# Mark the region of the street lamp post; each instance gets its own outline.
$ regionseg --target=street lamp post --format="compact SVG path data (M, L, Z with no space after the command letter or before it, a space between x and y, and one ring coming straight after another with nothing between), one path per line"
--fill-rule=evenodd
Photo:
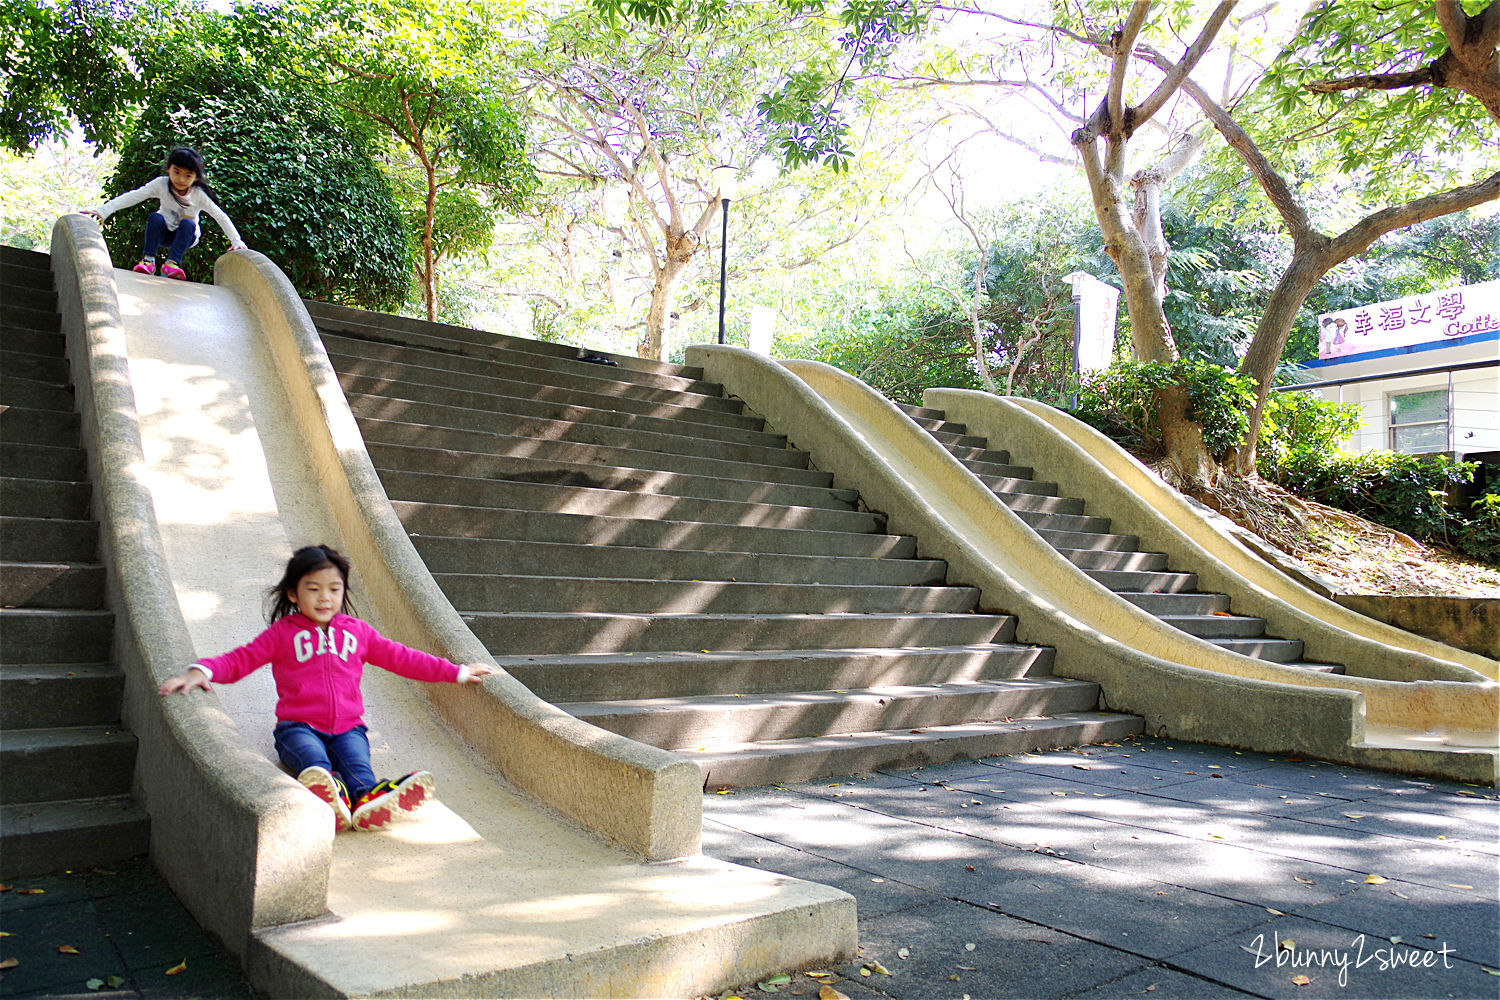
M728 215L729 204L737 195L737 170L732 165L726 164L714 168L713 174L717 184L717 194L721 203L722 221L718 343L722 346L725 342L726 301L727 283L727 249Z

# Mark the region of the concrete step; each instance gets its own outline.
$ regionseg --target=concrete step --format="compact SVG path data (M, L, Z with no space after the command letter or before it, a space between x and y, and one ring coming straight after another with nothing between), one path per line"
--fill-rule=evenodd
M0 731L27 728L53 728L71 726L101 726L119 722L124 677L117 667L108 663L54 663L50 664L0 664Z
M578 381L609 383L652 389L664 389L675 394L705 395L723 399L722 391L717 384L676 374L642 371L631 367L598 365L580 361L574 356L559 357L505 346L475 347L461 353L420 345L387 343L343 335L325 326L322 330L322 339L329 353L363 360L348 367L351 372L377 374L390 363L414 364L459 374L483 374L508 373L523 370L547 375L534 375L536 381L552 384L573 384Z
M1303 643L1299 640L1292 640L1261 636L1256 638L1215 638L1210 640L1217 646L1249 657L1281 663L1287 663L1300 660L1303 654Z
M518 395L535 398L534 390L517 392L515 387L545 385L556 391L553 397L596 407L628 400L637 408L671 406L671 416L698 414L720 417L743 417L743 403L727 398L638 384L600 376L600 371L614 371L593 365L576 364L577 372L547 372L527 365L494 363L475 366L476 371L459 371L421 363L430 360L413 351L402 351L399 360L369 359L330 349L330 361L341 377L376 379L388 383L447 387L459 391L498 395ZM341 348L343 344L333 344L330 348Z
M1129 552L1138 551L1140 542L1136 536L1094 532L1067 531L1043 527L1036 529L1043 539L1055 548L1075 550Z
M73 562L87 562L96 559L98 548L98 525L96 521L54 518L21 517L0 514L0 549L6 561L22 562L49 559Z
M1267 622L1261 618L1220 613L1207 615L1178 615L1164 614L1156 616L1162 621L1192 635L1215 640L1226 638L1254 638L1264 636Z
M987 440L979 436L943 430L928 430L945 448L970 448L989 451ZM1009 462L1009 454L1003 451L994 453L1006 456L1004 461Z
M721 410L698 409L618 395L608 395L540 384L533 381L492 379L470 387L449 385L429 375L429 381L414 381L397 377L400 372L386 373L379 377L358 376L339 371L339 381L346 394L352 396L361 394L384 395L395 399L480 410L527 413L537 410L548 416L545 407L581 407L662 419L676 424L709 425L729 429L756 432L763 431L764 420L751 414ZM531 401L529 409L513 401ZM336 370L338 359L333 359Z
M1045 512L1028 510L1020 507L1011 507L1018 518L1038 531L1061 531L1091 534L1108 534L1111 522L1109 518L1104 517Z
M561 513L549 511L483 508L398 501L393 504L399 519L413 537L524 539L536 542L556 542L604 546L647 547L742 552L759 546L759 551L817 556L841 556L906 559L915 556L915 540L908 536L828 530L815 530L688 520L671 520Z
M543 612L563 609L590 613L710 615L811 614L964 613L973 608L978 592L968 588L943 586L746 582L730 580L610 579L591 574L573 577L524 576L499 573L461 574L434 572L435 580L453 605L466 612Z
M39 479L56 479L68 481L80 481L87 478L86 453L79 447L63 447L6 440L0 442L0 467L4 468L7 477Z
M1336 674L1346 674L1346 667L1341 664L1294 660L1282 662L1283 666L1293 667L1314 672Z
M820 530L878 531L884 527L883 515L849 509L848 504L834 505L767 504L757 502L628 492L622 489L590 488L564 484L490 480L461 476L381 469L378 473L388 495L394 501L468 506L485 509L523 508L563 513L670 520L686 520Z
M0 321L0 350L54 358L64 358L66 350L66 340L60 331L12 327L9 323L9 309L14 291L6 288L4 295L7 308L7 317ZM46 309L56 309L50 304ZM53 296L49 290L46 295Z
M305 303L319 330L404 345L427 347L454 353L481 352L494 347L552 358L576 359L578 351L576 346L503 335L498 333L372 312L308 299ZM703 374L700 368L624 355L604 354L622 369L699 379Z
M118 726L68 726L59 728L3 730L0 734L0 801L9 806L31 803L128 794L134 770L136 743L134 735Z
M127 795L102 798L0 806L0 878L13 879L58 871L85 869L104 866L144 854L149 847L150 819Z
M945 449L961 462L974 461L1017 470L1014 474L1023 474L1027 478L1031 478L1035 472L1028 467L1011 466L1011 458L1009 452L1002 450L993 450L983 446L983 439L978 439L982 443L978 445L944 444ZM950 435L961 440L963 435Z
M991 459L990 460L971 458L960 460L962 464L977 476L984 479L1028 481L1035 478L1034 469Z
M1193 573L1090 569L1084 569L1083 572L1114 592L1181 593L1195 591L1197 584L1197 575Z
M1041 498L1056 499L1057 484L1039 481L1028 478L992 475L976 472L977 477L995 493L1013 497L1026 496ZM1078 501L1078 510L1073 510L1071 504L1055 505L1041 508L1046 510L1067 513L1081 513L1082 504ZM1038 509L1034 500L1025 502L1033 505L1028 509Z
M72 413L75 405L73 390L70 386L14 377L0 368L0 399L5 405L33 409Z
M895 730L1036 717L1092 710L1098 705L1099 690L1097 684L1052 678L974 681L915 686L891 686L850 690L797 691L751 695L717 695L560 704L571 715L640 742L672 750L691 750L731 743L756 743L850 733Z
M104 598L105 572L102 564L92 563L49 562L42 561L15 562L8 560L0 563L0 607L65 608L83 609L101 607Z
M1142 571L1154 572L1166 569L1168 559L1164 553L1116 550L1059 548L1059 552L1072 563L1080 568L1092 570Z
M92 492L90 484L84 481L67 481L7 476L0 476L0 510L18 517L55 517L67 519L81 519L88 515Z
M593 421L615 415L608 411L577 409L575 419L566 420L420 404L397 407L375 397L361 396L352 407L361 421L390 421L396 424L426 427L445 433L481 433L558 444L577 444L751 463L756 465L807 468L807 453L786 448L783 439L763 434L771 446L701 436L699 427L685 428L681 422L662 421L660 431L646 430L639 426L625 427L612 420ZM383 408L383 415L360 411Z
M6 328L10 330L32 330L46 332L56 332L60 327L60 317L54 308L31 306L19 304L14 306L7 300L5 322Z
M1083 516L1084 506L1083 500L1029 492L998 490L991 487L999 499L1018 514L1022 512ZM1056 484L1048 484L1055 490Z
M50 270L43 273L31 272L16 275L13 280L9 267L0 265L0 286L3 290L3 297L7 303L44 312L57 312L57 299Z
M15 282L38 281L50 283L50 256L47 252L4 245L0 245L0 284Z
M547 656L499 656L495 662L543 699L554 702L572 699L594 701L675 696L744 695L793 691L832 691L892 685L929 685L965 681L1002 680L1049 676L1056 651L1050 648L1013 644L1014 620L997 632L993 643L940 647L879 647L758 651L601 653Z
M718 478L824 487L832 483L831 475L795 463L753 464L746 460L686 454L675 450L655 450L624 445L530 438L489 431L437 428L430 425L363 419L358 421L367 444L380 443L581 465L613 466ZM800 453L783 452L796 457Z
M492 431L519 436L612 443L611 428L647 443L634 445L651 450L665 450L651 446L660 441L682 450L695 441L706 453L725 457L736 452L715 452L720 447L743 447L748 459L773 464L777 455L787 451L785 436L747 427L649 416L642 413L511 396L453 394L454 401L468 400L482 405L459 405L360 392L347 392L351 408L358 417L427 424L437 427ZM435 391L421 394L436 397L442 395ZM746 423L755 423L755 418L743 418ZM408 387L399 385L395 391L405 391Z
M853 510L857 497L856 491L817 486L773 483L695 475L666 471L517 457L369 442L367 449L376 469L474 478L508 482L541 483L578 488L620 490L628 492L661 493L679 497L791 506L823 506Z
M0 368L6 371L11 377L58 385L69 385L71 375L67 360L61 356L28 353L22 350L0 349ZM25 317L7 318L7 323L12 323ZM15 313L24 314L32 311L18 308ZM52 319L53 329L58 321L54 313Z
M78 415L72 412L24 407L6 400L0 403L0 441L11 441L60 447L78 447L80 424Z
M1012 626L1008 617L960 613L797 614L633 614L546 612L527 613L463 612L463 619L492 653L498 656L524 655L685 651L803 650L819 648L957 646L987 643Z
M870 586L933 586L943 583L947 565L941 560L905 559L881 559L781 553L712 551L672 548L609 546L535 541L531 539L471 539L425 536L412 539L419 553L434 573L449 574L536 577L575 577L608 580L650 580Z
M0 608L0 664L98 662L110 659L114 616L105 610L69 609Z
M1140 732L1143 724L1138 717L1099 712L1083 712L1038 719L923 727L918 731L859 733L714 747L678 752L698 764L707 788L753 787L774 782L791 782L876 770L930 766L955 760L1005 755L1117 740Z
M1227 612L1230 602L1227 595L1207 593L1156 593L1116 591L1116 595L1159 618L1166 615L1191 616L1212 615L1219 612Z

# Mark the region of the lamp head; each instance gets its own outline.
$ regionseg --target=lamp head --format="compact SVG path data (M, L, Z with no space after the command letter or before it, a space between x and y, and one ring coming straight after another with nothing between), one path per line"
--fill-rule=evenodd
M731 164L724 164L713 168L713 175L719 200L727 202L738 197L738 169Z

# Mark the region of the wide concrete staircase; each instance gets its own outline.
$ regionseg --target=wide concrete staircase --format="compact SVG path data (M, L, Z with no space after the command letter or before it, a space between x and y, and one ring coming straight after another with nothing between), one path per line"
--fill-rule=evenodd
M1167 624L1238 654L1323 673L1345 673L1344 665L1305 660L1301 640L1267 635L1265 619L1232 613L1228 595L1198 591L1196 573L1170 569L1166 554L1141 551L1137 536L1110 533L1110 518L1086 513L1084 500L1059 495L1059 484L1037 481L1032 468L1011 465L995 457L1004 453L983 451L983 439L977 447L959 442L964 425L949 422L943 410L903 405L902 409L933 436L1050 545L1092 579Z
M112 614L103 607L104 569L97 559L98 524L90 518L90 488L47 255L0 247L0 495L0 878L108 863L147 851L150 821L130 798L137 741L119 722L123 676L111 660Z
M883 518L808 464L808 458L693 369L618 356L613 366L581 362L572 348L308 302L395 511L440 586L500 664L541 697L600 727L694 758L710 787L757 784L1112 739L1139 730L1139 719L1098 711L1098 686L1051 676L1053 650L1014 644L1014 619L976 612L977 591L944 584L945 564L917 557L913 539L885 534ZM955 443L979 450L981 443L954 433Z

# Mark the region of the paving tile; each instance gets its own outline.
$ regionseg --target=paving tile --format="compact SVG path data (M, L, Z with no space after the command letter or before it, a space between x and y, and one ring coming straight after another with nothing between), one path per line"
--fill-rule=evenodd
M1476 894L1455 889L1440 889L1403 882L1390 882L1379 885L1360 885L1353 891L1328 901L1297 910L1295 915L1389 940L1394 936L1419 947L1439 949L1446 944L1457 957L1490 965L1500 971L1500 908Z
M1487 814L1457 816L1432 809L1392 804L1382 799L1366 799L1351 803L1342 803L1300 813L1297 818L1310 823L1322 823L1341 828L1417 841L1433 848L1454 848L1489 854L1500 854L1500 809Z
M877 961L893 974L869 976L871 987L890 997L917 1000L966 995L989 998L1021 997L1032 998L1066 997L1141 970L1151 963L1141 957L963 903L944 901L860 922L861 961ZM846 978L857 978L860 961L839 969ZM903 959L899 952L903 947L909 952Z
M1218 998L1243 997L1253 995L1204 978L1156 965L1075 995L1071 1000L1118 1000L1123 997L1140 997L1155 1000L1214 1000Z
M8 905L0 916L0 928L12 936L0 940L0 956L18 959L19 965L0 974L0 997L20 996L43 991L61 992L74 991L86 992L85 983L89 978L123 974L126 970L91 902L85 898L46 906L31 906L13 910ZM77 949L78 954L64 954L57 951L62 945Z
M1439 949L1412 947L1408 943L1394 944L1341 927L1289 916L1239 939L1226 939L1171 958L1171 965L1246 991L1269 997L1350 997L1373 998L1450 997L1495 997L1495 980L1481 965L1439 953ZM1278 942L1293 941L1291 949L1278 950ZM1311 981L1301 986L1292 980L1303 975Z

